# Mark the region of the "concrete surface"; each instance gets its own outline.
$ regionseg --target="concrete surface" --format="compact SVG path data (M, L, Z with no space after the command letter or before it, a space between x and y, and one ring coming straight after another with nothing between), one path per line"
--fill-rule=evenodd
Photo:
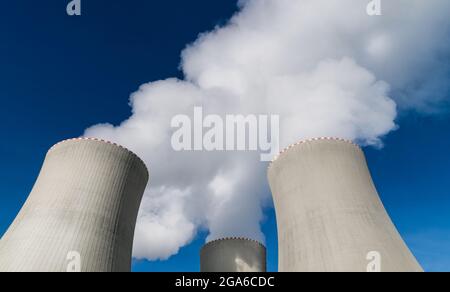
M148 172L143 162L131 152L115 144L93 139L74 139L59 143L49 150L42 168L34 187L22 209L0 242L0 271L6 272L21 271L41 271L45 272L84 271L104 272L111 271L130 271L133 239L138 209L148 180Z
M251 240L240 238L227 238L210 242L203 247L200 254L201 260L201 272L266 272L266 248L261 243Z
M325 138L302 142L287 149L269 167L268 176L275 203L279 236L279 271L284 272L331 272L335 271L366 272L368 268L385 272L422 271L420 266L404 242L391 221L377 193L369 171L363 151L358 146L342 140Z

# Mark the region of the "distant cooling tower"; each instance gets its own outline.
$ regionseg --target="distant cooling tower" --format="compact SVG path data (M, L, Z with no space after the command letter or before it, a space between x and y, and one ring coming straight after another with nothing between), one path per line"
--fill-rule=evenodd
M266 248L260 243L256 241L240 238L228 238L210 242L203 247L201 251L201 272L266 272Z
M51 272L68 271L93 271L97 272L116 271L131 271L132 246L136 219L142 196L148 180L148 173L145 165L138 157L126 149L114 144L94 139L74 139L59 143L49 150L39 176L33 189L21 211L0 242L0 271L47 271Z
M269 182L273 193L277 215L279 238L279 270L283 272L308 271L347 271L364 272L368 270L385 272L422 271L420 266L404 242L391 221L378 195L369 172L363 151L353 143L336 139L323 138L302 142L290 147L277 157L268 170Z

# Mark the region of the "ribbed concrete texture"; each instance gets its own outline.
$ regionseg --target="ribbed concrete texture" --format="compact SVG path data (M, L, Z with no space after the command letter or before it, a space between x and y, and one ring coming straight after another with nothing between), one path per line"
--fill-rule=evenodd
M304 142L288 147L269 167L268 176L275 202L279 236L279 270L283 272L302 271L311 272L338 272L345 271L354 272L381 271L385 272L422 271L420 266L404 242L391 221L377 193L369 171L363 151L352 143L336 139L324 138Z
M261 243L251 240L240 238L227 238L210 242L202 248L200 257L201 259L201 272L266 272L266 248Z
M131 271L132 246L136 219L142 196L148 180L148 173L145 165L136 155L118 145L94 139L73 139L58 144L49 150L39 176L32 191L22 209L0 243L0 271L42 271L46 272L85 271L103 272L112 271Z

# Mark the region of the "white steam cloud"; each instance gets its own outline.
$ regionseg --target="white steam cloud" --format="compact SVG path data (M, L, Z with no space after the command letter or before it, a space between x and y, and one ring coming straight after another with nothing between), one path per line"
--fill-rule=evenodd
M449 0L381 0L383 16L370 17L366 13L367 0L248 0L239 2L240 10L226 25L203 35L182 53L182 64L185 80L170 79L146 84L131 96L132 116L117 127L107 124L97 125L87 129L84 135L103 138L119 143L136 152L150 166L151 178L139 215L135 238L134 257L152 260L168 258L193 240L199 230L209 230L209 240L227 236L244 236L259 240L265 240L260 228L264 207L270 203L266 177L266 164L259 162L259 154L248 152L173 152L170 142L173 131L170 126L171 119L178 114L192 115L194 106L203 106L205 112L217 114L233 113L246 114L280 114L281 147L302 139L323 136L335 136L353 140L365 145L382 145L381 138L396 128L397 109L413 109L427 113L440 111L449 92L449 70L448 55L449 51L450 4Z

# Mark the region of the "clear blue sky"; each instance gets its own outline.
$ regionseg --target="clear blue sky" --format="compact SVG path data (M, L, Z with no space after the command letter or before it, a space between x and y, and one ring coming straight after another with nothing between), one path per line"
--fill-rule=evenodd
M22 205L33 185L46 152L51 145L63 139L80 136L86 127L103 122L119 123L131 115L128 103L129 94L133 92L143 83L175 76L181 77L178 70L179 54L186 44L195 40L198 34L226 21L236 9L235 1L225 0L214 1L208 0L184 1L177 0L153 1L142 0L128 1L83 1L83 17L69 18L65 13L66 1L9 1L2 3L0 23L0 130L2 134L0 148L0 234L4 233ZM398 118L400 129L386 137L383 150L366 149L370 168L385 205L401 233L425 269L432 271L450 271L450 115L444 115L429 117L412 113L405 113ZM181 250L179 254L164 262L134 262L134 271L197 271L199 267L198 252L207 234L203 234L191 245ZM276 271L277 257L276 227L273 211L268 209L263 227L267 238L269 270Z

